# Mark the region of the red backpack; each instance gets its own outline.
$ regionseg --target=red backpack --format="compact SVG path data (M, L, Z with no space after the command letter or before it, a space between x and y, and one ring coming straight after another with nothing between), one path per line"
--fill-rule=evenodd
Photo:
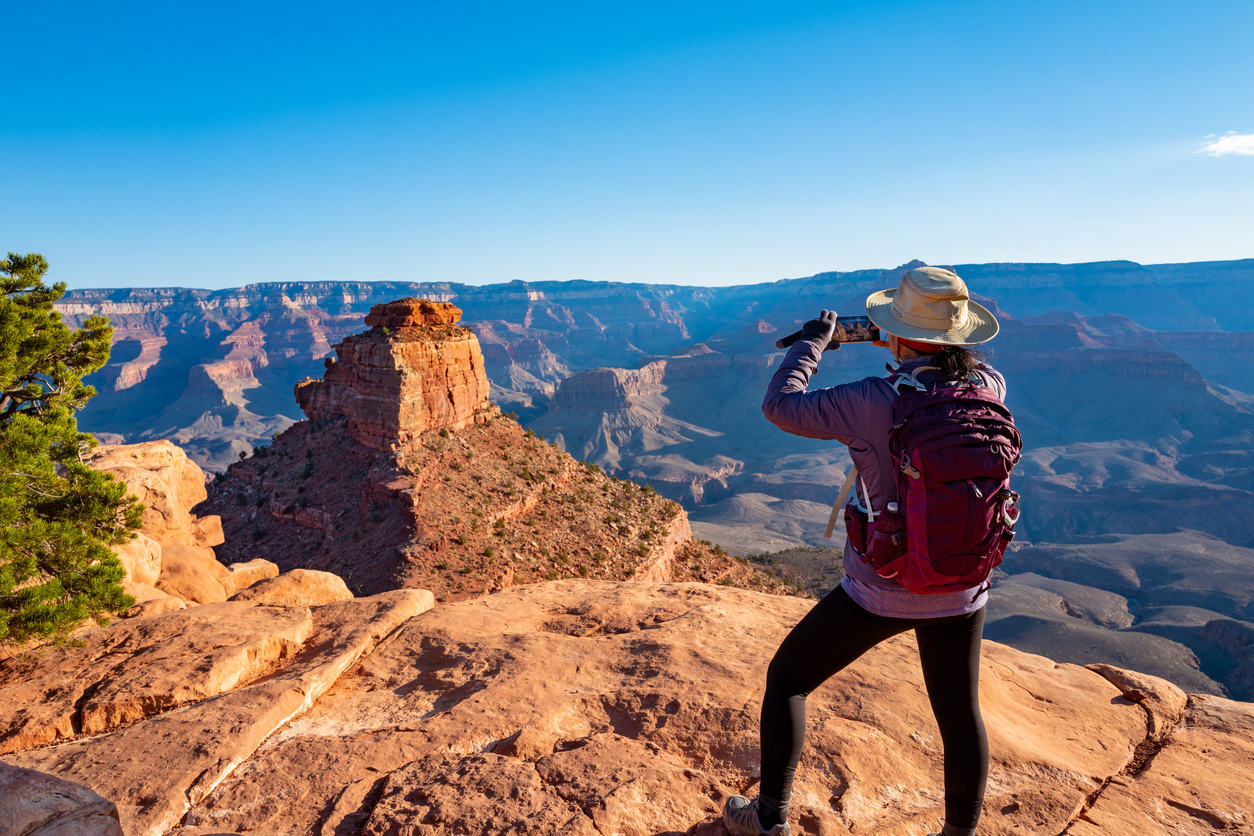
M896 476L898 500L877 515L866 541L866 559L881 576L895 578L903 587L917 594L941 594L983 584L1001 560L1020 514L1018 494L1008 488L1011 471L1020 459L1022 440L1011 414L995 393L978 380L938 381L930 386L919 382L918 373L934 367L923 367L910 374L901 373L889 380L899 394L893 406L893 426L889 439L891 457L898 465ZM914 388L902 393L902 385Z

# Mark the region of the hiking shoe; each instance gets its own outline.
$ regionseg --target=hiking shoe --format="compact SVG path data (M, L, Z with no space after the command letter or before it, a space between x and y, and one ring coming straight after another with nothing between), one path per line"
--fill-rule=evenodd
M727 830L735 836L791 836L790 825L786 822L776 825L768 831L762 828L758 815L758 802L756 798L751 802L743 796L733 795L724 803L723 818Z

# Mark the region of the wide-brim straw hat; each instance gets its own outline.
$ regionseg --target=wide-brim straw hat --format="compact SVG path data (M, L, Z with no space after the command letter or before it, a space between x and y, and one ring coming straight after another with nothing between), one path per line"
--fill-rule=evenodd
M882 290L870 294L866 301L867 316L882 331L912 340L943 345L977 345L991 340L999 332L999 325L994 315L984 307L970 300L965 282L952 271L934 267L921 267L909 271L903 276L897 289Z

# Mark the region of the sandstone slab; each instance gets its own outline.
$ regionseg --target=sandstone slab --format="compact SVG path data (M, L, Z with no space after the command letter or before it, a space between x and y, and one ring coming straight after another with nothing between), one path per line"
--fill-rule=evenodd
M196 702L246 684L295 654L312 631L312 619L305 609L262 608L246 603L223 603L172 612L153 618L133 619L85 634L83 647L46 647L38 657L0 662L0 752L14 752L72 737L107 732L159 712Z
M271 561L259 558L249 561L230 564L227 568L232 577L235 590L243 590L264 579L276 577L279 573L279 567Z
M515 836L536 833L570 834L574 836L597 836L601 833L578 805L561 797L541 779L534 766L491 754L453 755L432 755L392 774L374 812L363 829L363 836L432 836L445 833L491 833Z
M636 834L720 831L716 813L728 792L753 792L757 781L757 718L766 663L784 634L812 603L707 585L559 581L438 607L405 625L356 666L307 713L275 734L252 758L190 812L189 824L270 834L354 832L415 833L585 832ZM912 636L886 642L817 691L810 699L808 748L798 774L795 833L925 833L942 809L940 741L924 690ZM1090 671L987 643L982 674L984 708L994 755L985 833L1060 833L1108 777L1120 773L1146 735L1145 714L1110 682ZM517 791L509 806L499 799Z
M177 610L186 609L187 605L184 600L175 596L171 596L160 590L150 587L139 587L138 585L126 583L123 588L130 594L136 595L137 603L122 615L127 618L146 617L160 615ZM135 594L142 593L142 597Z
M268 736L311 706L352 665L399 625L433 605L431 593L402 590L372 597L328 604L312 611L312 628L302 648L280 668L249 684L174 711L166 711L106 735L9 755L10 762L83 783L116 803L127 836L158 836L167 832L255 751ZM215 610L283 614L287 617L310 618L306 609L259 606L244 601L190 608L188 617ZM252 831L256 828L223 825L201 833L227 833L233 830ZM179 613L145 621L149 624L185 616Z
M333 573L312 570L296 569L277 576L259 581L234 595L232 601L249 601L287 606L314 606L353 599L353 595L341 578Z
M0 762L0 836L123 836L116 805L86 787L29 769L19 768Z
M1254 705L1203 695L1190 695L1182 729L1153 754L1150 760L1136 773L1116 776L1068 832L1081 836L1207 836L1218 832L1243 836L1254 834Z
M1127 699L1139 703L1150 717L1150 736L1154 739L1162 739L1171 735L1184 717L1188 706L1189 698L1178 686L1162 678L1133 671L1128 671L1104 664L1093 664L1086 667L1102 676L1116 686Z

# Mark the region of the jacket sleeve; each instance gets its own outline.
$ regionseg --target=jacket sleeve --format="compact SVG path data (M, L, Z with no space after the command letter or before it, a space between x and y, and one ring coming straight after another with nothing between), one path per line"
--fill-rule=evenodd
M818 390L811 392L806 389L809 380L816 370L823 352L815 344L802 340L793 345L770 381L762 406L765 417L782 430L802 437L838 440L848 445L862 446L867 435L869 379Z

